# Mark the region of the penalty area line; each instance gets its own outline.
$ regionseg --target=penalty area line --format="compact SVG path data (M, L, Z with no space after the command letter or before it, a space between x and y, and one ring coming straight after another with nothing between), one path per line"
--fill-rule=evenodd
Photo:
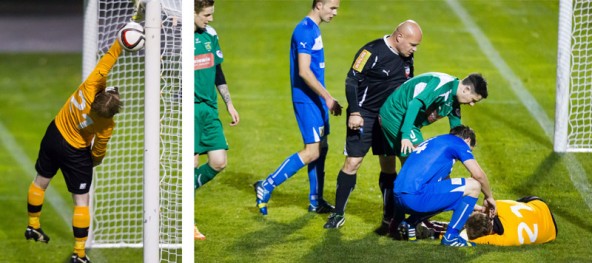
M546 114L543 109L525 87L522 82L508 65L471 17L471 16L462 6L457 0L447 0L447 3L471 34L482 51L490 61L507 81L511 89L526 108L539 124L549 139L553 141L553 123ZM592 210L592 191L585 172L577 158L573 154L568 153L560 155L563 162L569 174L570 179L575 187L590 210Z

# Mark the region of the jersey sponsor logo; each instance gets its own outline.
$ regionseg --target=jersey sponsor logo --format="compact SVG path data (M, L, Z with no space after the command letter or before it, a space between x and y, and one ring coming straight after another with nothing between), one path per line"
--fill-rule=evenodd
M194 70L198 70L213 67L214 65L214 58L212 53L208 53L204 54L198 55L194 57Z
M303 47L301 48L306 48L307 42L301 42L299 44Z
M382 72L386 74L386 76L389 76L390 70L387 70L383 69Z
M355 61L352 67L355 70L359 72L362 72L363 69L368 60L372 54L372 53L366 50L363 50L358 56Z
M321 36L319 35L315 40L315 42L312 48L312 50L322 50L323 48L323 42Z

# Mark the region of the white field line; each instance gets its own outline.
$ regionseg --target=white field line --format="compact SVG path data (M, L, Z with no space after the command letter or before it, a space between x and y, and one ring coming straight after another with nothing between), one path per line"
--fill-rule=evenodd
M553 137L553 123L548 117L542 108L534 98L528 91L520 80L493 46L487 37L472 19L470 14L459 4L457 0L447 0L447 3L472 35L478 44L484 54L488 57L490 61L505 78L512 90L539 124L544 131L548 138L552 141ZM585 171L576 157L572 154L567 153L562 155L565 164L574 187L578 190L584 201L590 210L592 210L592 190L590 184L587 179Z
M31 178L31 183L36 175L34 164L24 152L22 148L18 144L10 132L6 128L0 120L0 141L4 146L8 153L12 156L23 172L25 174ZM73 203L67 203L52 187L48 187L45 194L45 198L58 213L69 228L71 225L71 219L73 211L72 209ZM23 196L22 200L26 200L26 196Z

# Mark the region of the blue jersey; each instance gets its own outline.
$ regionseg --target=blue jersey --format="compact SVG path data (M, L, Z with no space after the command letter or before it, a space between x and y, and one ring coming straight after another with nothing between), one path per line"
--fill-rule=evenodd
M290 55L290 72L292 92L292 98L293 102L312 103L319 105L324 105L325 101L311 89L298 74L299 70L298 65L298 53L310 54L311 58L310 68L319 82L325 87L324 78L325 73L324 71L325 65L323 44L319 27L310 17L305 17L296 27L293 32L291 40Z
M420 144L409 156L399 173L395 181L394 193L406 193L413 194L421 191L423 185L444 180L449 176L456 160L463 162L467 160L474 159L472 152L468 144L462 139L454 135L447 134L434 137Z

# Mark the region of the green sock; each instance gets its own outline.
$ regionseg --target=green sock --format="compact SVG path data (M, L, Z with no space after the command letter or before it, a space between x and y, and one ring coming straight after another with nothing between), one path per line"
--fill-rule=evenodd
M196 190L215 177L219 172L214 170L213 168L212 168L206 163L194 170L195 187L195 191Z

